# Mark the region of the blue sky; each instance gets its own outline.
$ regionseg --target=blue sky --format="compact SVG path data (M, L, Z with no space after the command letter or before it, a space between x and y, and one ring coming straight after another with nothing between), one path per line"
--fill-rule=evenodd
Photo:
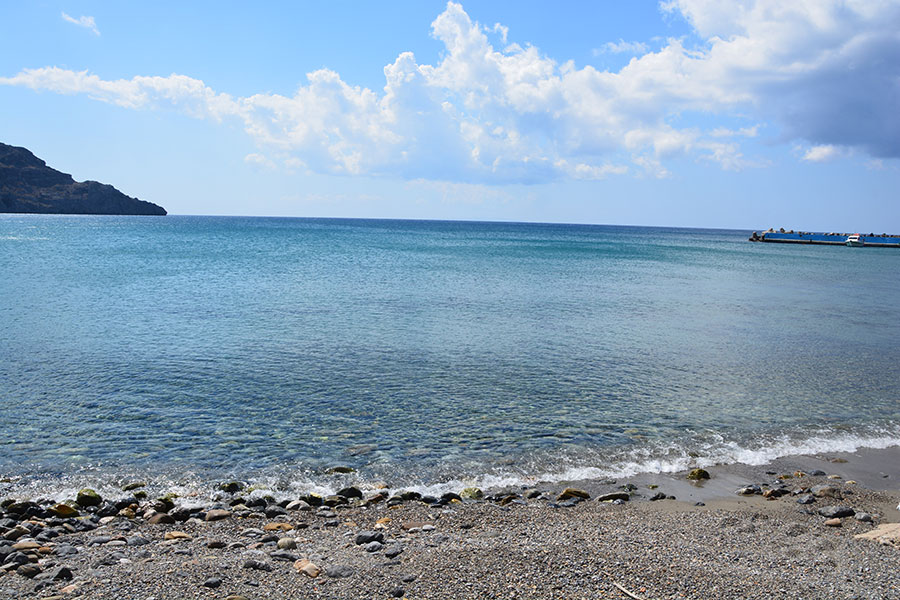
M900 232L900 2L872 0L673 0L662 2L562 2L521 1L268 3L261 7L237 3L27 2L0 5L0 141L28 147L49 164L80 179L99 180L179 214L212 214L508 220L765 229L769 227Z

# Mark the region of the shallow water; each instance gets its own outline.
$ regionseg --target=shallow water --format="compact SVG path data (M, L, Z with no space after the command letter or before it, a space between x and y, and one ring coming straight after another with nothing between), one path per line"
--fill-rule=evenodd
M349 479L411 486L559 479L677 469L716 462L761 461L784 454L889 446L900 443L900 250L748 243L748 232L596 226L355 220L196 217L84 217L0 215L0 473L33 481L66 480L73 472L112 480L149 474L182 483L236 477L266 481L276 486L331 485L323 469L340 464L358 469Z

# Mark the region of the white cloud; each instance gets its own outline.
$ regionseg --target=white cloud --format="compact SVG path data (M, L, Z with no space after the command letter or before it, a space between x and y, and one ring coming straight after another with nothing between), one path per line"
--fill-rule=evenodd
M806 151L803 157L803 160L811 162L827 162L835 159L842 155L843 153L841 149L832 145L818 145L810 148Z
M105 80L92 73L49 67L25 70L0 82L64 94L81 94L129 109L176 109L198 118L237 120L260 147L280 165L318 173L356 174L475 183L540 182L561 178L602 178L631 172L663 177L670 174L664 163L678 157L713 163L730 170L765 165L765 161L745 155L741 143L756 136L761 125L784 141L797 141L809 149L807 161L829 154L825 147L855 148L874 158L900 158L900 71L899 2L852 0L675 0L661 4L662 9L685 18L705 43L691 48L681 39L664 40L659 51L642 53L616 73L555 61L532 46L506 42L510 32L500 24L488 27L473 23L460 4L451 2L432 24L432 34L445 48L438 64L420 64L409 51L384 68L385 85L381 91L353 86L328 68L309 73L293 96L267 93L238 98L212 90L200 80L182 75ZM493 46L488 35L501 37L502 50ZM678 123L711 122L710 129ZM621 40L606 47L625 48L629 43Z
M634 41L628 42L621 39L617 42L608 42L601 47L593 51L595 56L605 53L612 53L616 54L625 53L638 55L646 53L649 49L648 45L644 43Z
M99 36L100 33L97 27L93 16L82 16L77 19L62 11L61 15L63 20L81 27L91 30L95 35Z
M273 170L277 167L274 161L262 154L256 153L249 153L244 158L244 162L258 168L268 170Z

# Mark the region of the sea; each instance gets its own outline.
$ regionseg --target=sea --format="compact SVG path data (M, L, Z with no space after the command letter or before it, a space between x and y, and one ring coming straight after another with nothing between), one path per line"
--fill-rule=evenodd
M64 496L84 485L110 491L132 480L192 495L213 494L218 481L241 480L277 497L331 491L348 484L437 493L469 486L498 487L669 472L724 463L764 464L775 457L900 445L900 250L748 243L750 231L524 223L184 216L148 217L5 215L0 216L0 496L30 493Z

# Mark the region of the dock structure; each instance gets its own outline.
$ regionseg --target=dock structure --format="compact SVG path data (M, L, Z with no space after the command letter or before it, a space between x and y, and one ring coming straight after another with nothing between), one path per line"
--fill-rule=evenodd
M770 229L761 233L754 231L748 241L756 242L832 245L846 246L849 235L859 235L859 240L864 247L885 247L900 248L900 235L871 233L867 234L831 233L810 232L779 229L779 230Z

